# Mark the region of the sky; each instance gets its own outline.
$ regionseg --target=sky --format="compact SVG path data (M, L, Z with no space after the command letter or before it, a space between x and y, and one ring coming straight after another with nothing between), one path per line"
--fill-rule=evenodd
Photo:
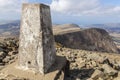
M21 16L21 9L22 3L43 3L50 6L51 7L52 23L55 24L62 24L73 23L81 25L94 24L112 23L120 23L120 0L0 0L0 21L11 20L20 20Z

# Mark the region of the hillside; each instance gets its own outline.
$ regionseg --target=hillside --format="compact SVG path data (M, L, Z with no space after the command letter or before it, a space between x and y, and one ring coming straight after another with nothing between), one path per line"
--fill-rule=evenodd
M88 25L85 27L90 28L100 28L105 29L110 32L115 32L120 33L120 23L109 23L107 24L96 24Z
M114 33L110 33L110 35L114 41L116 45L120 48L120 33L112 32Z
M87 29L79 31L69 33L61 34L55 36L55 40L58 44L59 43L65 47L75 49L80 49L94 51L106 52L110 52L119 53L119 50L118 49L112 40L112 39L106 31L102 29L96 28L89 28L91 29Z
M12 36L10 37L14 36L18 36L19 34L19 28L20 24L19 21L15 21L6 23L0 25L0 37L9 37Z
M53 31L54 35L63 34L67 33L72 32L80 31L80 27L78 25L74 24L63 24L61 25L53 25Z

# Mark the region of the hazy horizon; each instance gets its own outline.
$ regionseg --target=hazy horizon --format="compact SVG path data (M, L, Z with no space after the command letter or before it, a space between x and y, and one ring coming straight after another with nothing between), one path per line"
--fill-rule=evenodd
M107 23L95 23L87 24L89 23L84 24L76 23L51 23L54 25L59 24L57 25L68 24L76 24L80 26L80 25L83 26L81 25L86 26L90 25L103 24L120 24L120 22L109 22ZM0 20L0 25L3 24L10 23L16 21L20 21L20 19L15 19L17 20Z

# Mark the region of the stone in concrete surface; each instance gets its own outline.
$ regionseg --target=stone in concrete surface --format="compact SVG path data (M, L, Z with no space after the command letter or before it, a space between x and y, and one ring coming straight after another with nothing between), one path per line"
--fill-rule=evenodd
M19 51L19 64L20 68L27 69L33 69L34 71L38 71L43 74L47 72L47 71L55 61L56 56L55 52L54 43L54 39L52 29L51 19L50 10L49 6L47 6L43 4L23 4L22 11L22 17L20 30L20 34Z
M17 80L18 78L21 79L21 78L31 80L64 80L65 73L64 73L67 63L66 65L67 61L66 63L66 58L62 57L56 57L56 61L54 62L57 63L53 65L55 66L53 66L47 71L50 71L46 74L43 74L35 73L31 70L25 70L25 71L18 68L18 66L16 66L17 62L13 63L9 65L5 68L0 71L0 80L4 80L2 79L7 80ZM10 77L13 76L15 77Z

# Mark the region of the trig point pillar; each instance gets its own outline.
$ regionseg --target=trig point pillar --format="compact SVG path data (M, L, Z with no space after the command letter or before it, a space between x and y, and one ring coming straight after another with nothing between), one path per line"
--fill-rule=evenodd
M31 69L36 70L43 74L47 72L47 71L52 65L55 61L56 55L55 53L54 40L52 29L52 25L51 20L50 10L49 6L42 4L23 4L22 11L22 17L21 22L20 33L19 50L19 64L20 68Z

